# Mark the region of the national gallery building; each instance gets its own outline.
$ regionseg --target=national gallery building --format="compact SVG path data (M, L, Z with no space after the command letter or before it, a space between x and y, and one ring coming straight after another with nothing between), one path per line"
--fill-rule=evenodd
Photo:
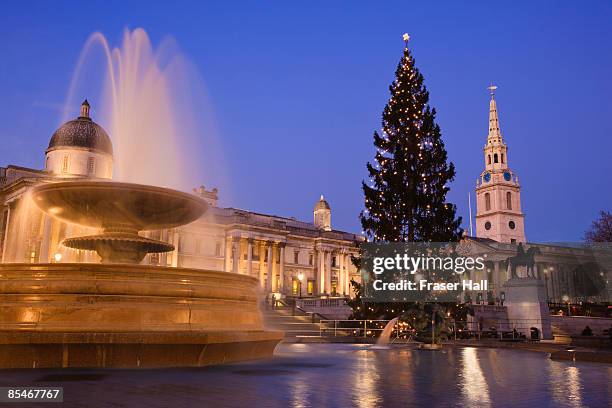
M158 265L216 270L250 275L258 278L266 293L300 296L340 295L350 295L350 280L358 277L358 272L350 260L358 251L357 244L363 240L362 236L332 229L330 204L322 197L315 203L311 222L217 206L218 191L201 187L192 191L209 203L209 209L201 219L188 225L174 229L146 232L148 237L165 241L174 245L174 252L147 255L143 263ZM60 221L40 212L27 196L34 185L73 178L111 179L113 166L113 149L110 137L89 115L89 105L86 100L82 105L79 117L64 124L55 131L45 152L45 168L41 170L11 165L0 168L0 248L2 262L46 263L51 262L99 262L99 256L93 251L74 250L61 245L64 238L96 232Z
M330 204L321 196L314 206L312 222L217 206L218 190L201 187L192 191L209 203L209 209L200 220L176 229L146 232L145 236L173 244L174 252L147 255L143 262L148 264L225 271L257 277L265 293L281 296L351 296L350 281L362 279L351 260L364 236L332 229ZM546 298L552 303L592 301L609 302L611 292L594 293L589 282L595 269L587 267L593 255L583 249L527 242L524 230L525 217L521 208L521 192L518 177L509 166L508 148L500 131L496 101L492 93L489 108L489 131L484 150L484 169L476 182L476 237L464 237L464 245L472 255L487 254L487 271L471 274L472 280L489 279L488 291L477 293L471 302L503 304L505 295L504 285L510 277L509 258L517 256L517 245L521 243L524 264L533 263L532 275L545 283ZM34 185L73 178L111 179L113 169L113 148L110 137L89 115L89 104L85 101L77 118L66 123L55 131L45 152L45 168L41 170L14 166L0 167L0 248L2 262L44 263L49 262L100 262L96 252L71 249L62 245L63 239L97 232L62 222L40 212L27 196ZM597 274L604 276L604 270L598 270Z

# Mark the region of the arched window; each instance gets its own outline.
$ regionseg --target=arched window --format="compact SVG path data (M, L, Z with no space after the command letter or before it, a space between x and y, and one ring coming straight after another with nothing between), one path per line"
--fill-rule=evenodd
M488 158L488 163L490 166L491 162L491 156L489 153Z
M498 163L498 155L496 152L494 155L494 163Z
M490 195L489 193L485 193L485 210L487 210L487 211L491 209L491 204Z
M507 192L506 197L506 201L507 209L511 210L512 208L512 196L511 192Z
M504 161L504 155L502 152L501 157L501 162L503 165Z

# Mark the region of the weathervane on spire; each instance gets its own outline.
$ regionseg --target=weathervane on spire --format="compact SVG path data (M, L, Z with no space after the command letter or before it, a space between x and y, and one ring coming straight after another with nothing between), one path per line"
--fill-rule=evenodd
M486 88L489 90L489 91L492 98L493 100L495 92L495 91L498 87L491 82L489 87Z
M408 40L409 42L410 37L408 33L404 33L403 35L403 39L405 43L405 47L407 48Z

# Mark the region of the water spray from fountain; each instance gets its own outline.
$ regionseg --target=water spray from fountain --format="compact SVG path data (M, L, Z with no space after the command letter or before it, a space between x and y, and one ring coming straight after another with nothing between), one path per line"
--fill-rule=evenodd
M177 188L186 191L204 182L212 186L222 187L226 198L228 185L225 175L222 149L218 139L212 111L202 80L188 60L179 51L173 40L167 39L155 48L145 30L138 28L132 31L126 29L120 47L113 48L105 36L99 32L93 33L86 42L77 63L69 89L64 112L64 121L72 117L76 105L85 97L89 98L94 109L98 109L96 116L111 136L114 148L114 178L120 181ZM102 61L99 60L98 50L102 50Z

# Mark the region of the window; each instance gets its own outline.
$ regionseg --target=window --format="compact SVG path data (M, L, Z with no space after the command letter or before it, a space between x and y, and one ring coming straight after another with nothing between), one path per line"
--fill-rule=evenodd
M334 256L332 258L332 267L337 267L337 258L338 257Z
M488 158L488 163L490 166L491 162L491 156L489 153Z
M308 280L307 285L307 294L309 295L313 295L314 291L314 280Z
M312 266L313 264L313 254L310 254L309 257L309 265Z
M507 192L506 197L506 203L507 209L511 210L512 208L512 196L511 192Z
M504 161L504 155L502 152L501 157L501 162L503 165Z
M514 221L509 221L509 228L513 230L514 230L516 226Z
M487 210L487 211L491 209L491 202L490 195L489 193L485 193L485 210Z
M516 243L516 239L511 239L511 243Z
M297 251L294 251L294 264L299 264L299 251L295 250Z
M95 158L93 157L89 157L87 163L87 172L89 175L93 175L95 172Z
M221 244L220 242L216 242L215 247L215 256L221 256Z
M64 157L63 155L62 166L62 173L66 173L68 172L69 162L69 157L70 156L66 155Z
M261 246L254 243L252 249L252 260L257 261L259 261L259 257L260 251L259 252L260 247Z
M491 228L491 223L488 221L487 221L484 226L485 228L485 230L490 230Z
M498 155L496 152L494 155L494 163L498 163Z
M300 294L298 293L299 289L299 280L294 278L292 281L292 295L296 296L296 295Z

